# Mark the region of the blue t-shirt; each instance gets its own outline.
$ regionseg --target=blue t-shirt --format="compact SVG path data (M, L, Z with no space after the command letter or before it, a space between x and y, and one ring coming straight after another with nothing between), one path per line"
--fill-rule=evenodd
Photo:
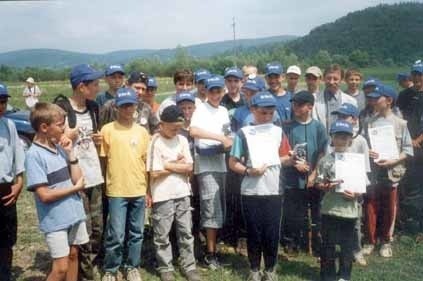
M319 154L325 152L329 140L324 126L319 121L312 119L306 123L301 123L295 120L284 124L284 131L288 138L289 143L292 149L298 144L307 143L306 148L306 160L312 170L316 167ZM307 178L307 174L301 173L294 167L286 167L284 170L284 182L286 188L298 188L303 189L305 186Z
M56 146L56 151L46 148L33 142L27 153L25 163L27 179L27 189L30 191L35 191L37 187L46 186L51 189L64 189L73 186L71 179L67 158L66 154L60 146ZM36 194L34 194L40 229L43 233L48 233L66 229L77 223L86 219L82 201L79 195L76 193L50 203L43 203Z
M286 92L286 94L282 96L278 96L269 90L268 91L273 94L276 99L277 104L276 109L281 121L283 122L291 120L291 101L292 95L290 92Z

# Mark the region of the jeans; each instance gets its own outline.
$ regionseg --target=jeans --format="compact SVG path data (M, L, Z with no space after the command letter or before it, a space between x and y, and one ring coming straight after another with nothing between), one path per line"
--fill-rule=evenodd
M283 197L280 195L272 195L270 196L241 196L241 202L242 210L247 230L247 248L250 265L251 270L256 271L260 269L260 265L262 254L263 256L266 271L273 271L274 267L276 266L279 242L281 220L282 214L282 207Z
M118 198L108 197L109 213L106 227L106 231L104 245L105 249L104 270L106 272L116 273L122 264L127 269L136 268L140 265L141 259L141 249L143 240L144 222L145 200L144 196L140 197L128 198ZM128 228L126 242L125 239L126 226ZM124 250L125 246L127 255L125 255L125 259L124 261Z

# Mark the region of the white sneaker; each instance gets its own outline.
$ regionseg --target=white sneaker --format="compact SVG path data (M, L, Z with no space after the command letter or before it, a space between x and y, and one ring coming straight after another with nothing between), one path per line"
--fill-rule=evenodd
M104 276L103 276L101 280L104 281L116 281L116 279L115 275L111 274L113 273L107 272L106 272Z
M367 262L362 252L363 251L360 251L354 254L355 261L358 265L363 266L367 266Z
M127 270L126 279L128 281L142 281L142 279L138 270L139 269L133 268Z
M388 258L392 257L393 253L392 252L392 247L390 243L385 243L384 245L383 243L379 251L380 256L387 258Z
M372 244L367 244L365 245L364 245L361 251L362 254L365 255L371 255L374 250L375 246Z

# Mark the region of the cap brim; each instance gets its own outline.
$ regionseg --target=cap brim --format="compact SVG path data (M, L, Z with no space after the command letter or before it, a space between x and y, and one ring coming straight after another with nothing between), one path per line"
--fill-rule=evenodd
M253 106L258 107L276 107L276 104L274 103L262 103L260 104L252 104Z
M195 103L195 99L191 99L187 98L185 99L183 99L176 101L176 104L178 104L182 102L187 101L194 103Z
M225 75L224 78L225 79L229 77L234 77L238 79L243 79L243 76L241 76L233 74L227 74L229 75Z
M247 89L253 91L259 91L260 89L256 87L244 86L240 89Z
M8 94L0 94L0 98L9 98L12 97Z
M106 72L105 75L108 76L112 75L116 73L121 73L123 75L127 74L122 70L115 70L111 72Z
M336 130L329 133L332 135L338 133L342 133L347 134L353 136L354 133L349 131L341 130Z
M104 73L102 72L97 71L85 76L83 80L84 81L91 81L99 79L103 77L104 77Z
M128 100L122 100L124 101L116 102L115 101L116 106L119 106L117 107L127 104L138 104L138 101Z
M275 72L273 71L265 74L266 77L272 75L282 75L282 72Z
M209 85L207 86L207 90L211 90L215 88L218 88L223 89L224 87L224 85L218 84L219 85L215 84L211 84L213 85Z
M365 96L368 98L378 98L382 96L382 94L376 93L372 92L374 93L370 93Z

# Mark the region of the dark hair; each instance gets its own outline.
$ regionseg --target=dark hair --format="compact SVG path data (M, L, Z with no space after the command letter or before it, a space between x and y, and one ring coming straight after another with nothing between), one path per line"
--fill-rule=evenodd
M342 68L339 64L333 64L331 65L325 69L323 76L325 76L329 73L338 72L340 72L341 76L341 79L344 79L344 70Z
M175 84L180 81L189 81L193 83L194 83L194 75L192 71L188 69L180 69L175 71L173 78L174 84Z
M141 72L131 72L127 80L128 85L131 85L135 83L143 83L147 86L148 81L148 77L145 73Z

